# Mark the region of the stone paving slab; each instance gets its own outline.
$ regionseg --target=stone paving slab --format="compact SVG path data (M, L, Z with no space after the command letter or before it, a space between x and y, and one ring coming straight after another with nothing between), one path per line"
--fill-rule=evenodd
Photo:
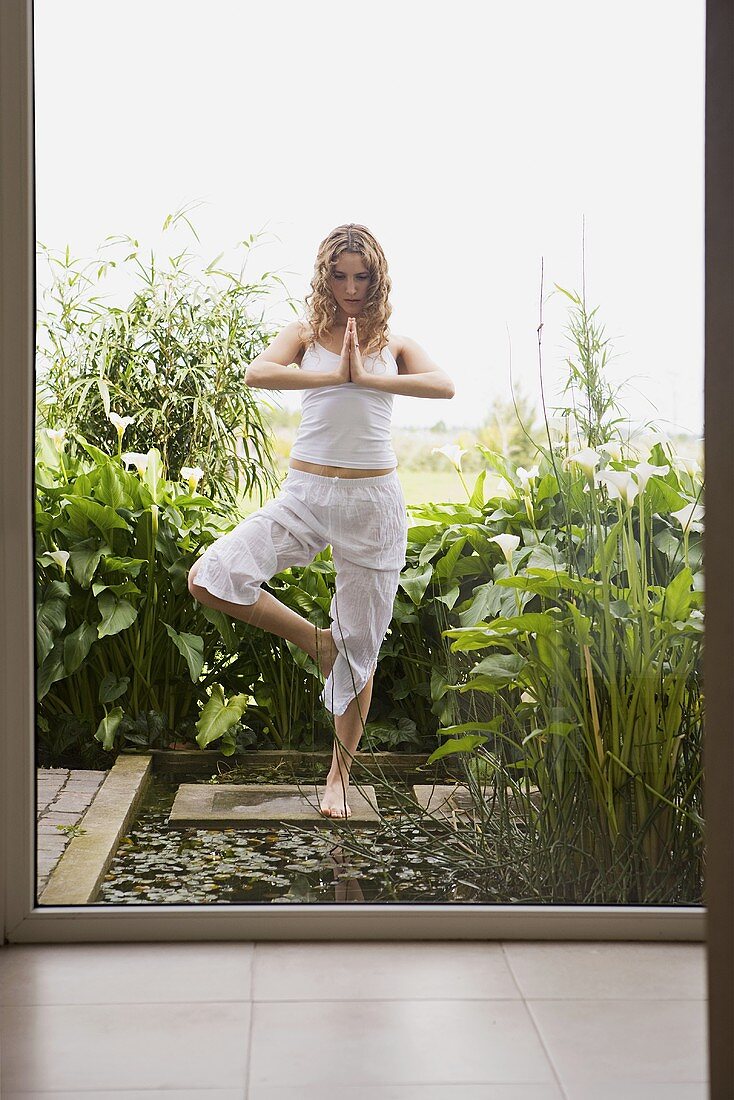
M96 793L81 821L80 833L71 837L61 857L53 868L45 888L40 894L38 905L81 905L93 902L122 837L130 824L152 774L152 757L148 754L119 754ZM81 814L47 812L38 824L52 823L55 818L79 822ZM50 870L49 864L57 857L49 851L38 851L39 870Z
M290 784L237 784L217 785L184 783L179 786L167 823L175 827L227 828L266 826L276 827L284 823L319 826L329 823L331 819L319 811L320 799L326 790L324 784L298 786ZM347 790L347 803L352 812L347 821L352 825L380 823L374 787L367 785L358 789L351 783Z

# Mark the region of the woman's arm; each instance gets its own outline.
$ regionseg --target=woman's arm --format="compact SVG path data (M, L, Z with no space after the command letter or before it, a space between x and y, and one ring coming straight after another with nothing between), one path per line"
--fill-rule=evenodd
M367 372L360 376L358 384L402 395L448 399L455 395L454 383L446 372L439 368L424 349L413 339L406 337L398 337L401 341L401 349L396 358L399 375L373 375Z
M258 357L247 369L245 381L250 388L258 388L278 390L306 389L334 385L335 381L333 372L305 370L295 365L285 365ZM256 372L251 369L257 361L257 368Z
M279 390L306 389L338 384L342 379L338 372L306 370L295 364L296 358L300 357L303 349L299 321L294 321L287 324L268 346L247 367L245 381L249 387Z

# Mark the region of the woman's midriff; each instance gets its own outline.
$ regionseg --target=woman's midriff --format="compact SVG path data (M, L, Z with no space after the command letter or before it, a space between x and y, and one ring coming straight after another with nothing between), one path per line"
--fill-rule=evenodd
M292 457L289 462L290 467L329 477L359 478L360 477L377 476L389 473L397 467L374 469L360 469L312 463Z

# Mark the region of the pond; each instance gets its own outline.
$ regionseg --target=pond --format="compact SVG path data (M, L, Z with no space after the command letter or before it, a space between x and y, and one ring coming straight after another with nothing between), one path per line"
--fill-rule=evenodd
M180 783L243 782L234 770L229 777L154 773L132 826L122 840L95 899L95 904L255 904L302 902L408 903L499 902L502 897L478 898L474 888L460 881L463 868L453 874L445 859L431 855L431 837L401 805L400 798L387 786L373 785L385 825L324 824L305 828L284 822L280 827L199 828L168 825L168 818ZM314 778L296 774L292 781L314 792ZM395 858L397 829L407 842L396 846L413 854ZM268 782L268 776L258 776L256 782Z

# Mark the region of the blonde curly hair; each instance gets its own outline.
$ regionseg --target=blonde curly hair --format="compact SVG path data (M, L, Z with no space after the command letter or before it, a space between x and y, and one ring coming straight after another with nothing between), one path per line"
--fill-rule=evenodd
M337 306L329 281L336 264L343 253L348 252L360 255L370 274L370 280L365 304L356 322L362 355L380 354L389 341L388 320L392 312L389 297L392 286L383 249L370 231L363 225L350 223L334 228L320 244L315 261L310 293L305 298L306 309L303 324L305 331L306 347L312 346L328 333L333 324Z

